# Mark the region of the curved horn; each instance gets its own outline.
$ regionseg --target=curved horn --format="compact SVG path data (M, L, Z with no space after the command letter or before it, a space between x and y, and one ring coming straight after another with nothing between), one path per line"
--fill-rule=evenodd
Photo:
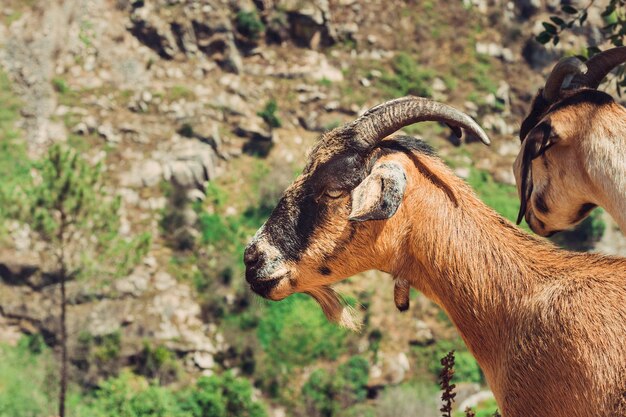
M587 66L579 59L575 57L571 57L567 58L563 58L556 64L546 81L543 93L543 98L550 103L552 103L557 99L562 88L567 88L574 77L587 72Z
M460 127L468 131L487 145L491 144L489 138L479 125L470 117L464 113L448 105L420 97L409 96L388 101L372 108L352 123L352 127L357 133L356 139L361 140L372 146L387 136L405 126L424 121L436 121L445 123L458 132Z
M622 63L626 62L626 47L617 47L597 54L590 58L586 63L588 70L587 74L580 74L574 77L574 79L572 83L578 86L584 86L596 89L609 72Z

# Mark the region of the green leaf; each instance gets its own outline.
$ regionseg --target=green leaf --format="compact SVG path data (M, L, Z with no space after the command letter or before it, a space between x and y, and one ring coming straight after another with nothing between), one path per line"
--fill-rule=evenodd
M548 33L545 31L543 31L535 38L537 42L538 42L545 45L547 43L551 40L552 36Z
M586 10L585 13L584 11L579 19L579 22L581 26L583 25L586 20L588 16Z
M562 19L556 16L551 16L550 19L553 22L557 25L561 26L561 27L565 26L565 21Z
M578 10L573 7L569 5L563 5L561 8L562 11L569 14L577 14L578 12Z
M556 35L558 31L557 28L557 27L550 23L546 22L542 22L542 24L545 29L545 31L549 33L549 34Z
M558 35L556 35L554 36L552 41L553 45L557 45L558 44L560 39Z

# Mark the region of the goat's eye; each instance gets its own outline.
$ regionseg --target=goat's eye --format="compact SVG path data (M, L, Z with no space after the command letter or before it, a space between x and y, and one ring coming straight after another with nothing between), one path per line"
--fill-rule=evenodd
M335 199L340 197L344 195L344 191L340 190L326 190L325 193L325 195L331 198Z

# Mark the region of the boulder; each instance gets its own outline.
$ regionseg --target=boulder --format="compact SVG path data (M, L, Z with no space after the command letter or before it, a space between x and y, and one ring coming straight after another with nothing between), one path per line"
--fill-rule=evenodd
M320 46L328 46L334 44L336 37L336 31L331 22L331 12L328 0L316 0L305 2L294 0L279 0L276 5L277 9L284 11L287 15L291 37L296 44L314 49Z
M408 358L404 352L396 353L388 353L381 351L378 354L378 363L377 363L370 367L368 386L379 386L392 384L393 385L399 384L404 381L406 374L410 370L410 366Z
M163 58L168 59L173 59L178 51L176 40L167 21L165 21L149 7L142 7L134 10L131 15L131 24L129 31L142 43L152 49Z
M426 346L431 344L435 341L433 333L429 326L425 322L421 320L415 320L415 331L411 338L409 342L412 345L422 346Z

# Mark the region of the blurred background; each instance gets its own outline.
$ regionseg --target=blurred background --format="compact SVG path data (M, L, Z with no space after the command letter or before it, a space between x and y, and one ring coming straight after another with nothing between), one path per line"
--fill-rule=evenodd
M364 317L363 331L354 334L327 322L315 301L299 294L275 304L252 295L244 281L242 257L245 244L270 213L281 193L305 165L307 150L323 132L355 118L364 110L385 100L409 94L424 96L454 105L477 119L493 140L491 147L457 141L445 126L426 122L403 130L430 143L459 176L467 180L486 203L513 221L519 206L511 165L519 149L518 129L531 100L555 62L564 55L586 54L589 46L607 46L612 34L605 27L624 18L623 7L604 13L616 1L500 0L429 1L283 0L3 0L0 15L0 417L57 416L63 346L67 346L67 416L252 416L394 416L440 416L437 380L441 356L456 349L457 409L472 405L479 416L493 413L495 406L481 372L443 311L416 291L412 292L410 311L401 314L395 310L391 277L371 270L336 286ZM554 242L569 249L626 255L626 239L602 210L598 210L575 230L554 236ZM615 96L619 73L602 88ZM66 333L58 316L66 306Z

